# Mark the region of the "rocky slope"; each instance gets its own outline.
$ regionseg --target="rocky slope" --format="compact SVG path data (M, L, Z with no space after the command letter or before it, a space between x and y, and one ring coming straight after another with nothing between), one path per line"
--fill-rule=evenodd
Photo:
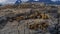
M0 7L0 33L3 34L57 34L57 30L56 29L57 25L55 24L58 24L58 7L56 6L45 5L44 3L35 3L37 4L33 3L29 4L31 3L22 3L24 4L16 5L8 5ZM41 23L43 23L43 22L48 24L48 27L43 26L43 24L41 27ZM35 24L33 27L32 28L31 30L29 26ZM40 25L35 25L38 24ZM38 28L35 27L37 26ZM45 17L45 15L46 15L46 16ZM52 31L53 31L53 32L52 33Z

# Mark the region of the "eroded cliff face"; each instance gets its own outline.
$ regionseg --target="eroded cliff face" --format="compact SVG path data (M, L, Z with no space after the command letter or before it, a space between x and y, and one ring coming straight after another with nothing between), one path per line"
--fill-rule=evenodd
M0 33L3 34L56 34L57 32L56 27L58 26L55 24L58 24L58 7L56 6L45 5L44 3L30 3L32 4L28 3L24 3L20 5L8 5L0 7L0 30L1 32ZM52 31L53 31L53 32L52 33Z

